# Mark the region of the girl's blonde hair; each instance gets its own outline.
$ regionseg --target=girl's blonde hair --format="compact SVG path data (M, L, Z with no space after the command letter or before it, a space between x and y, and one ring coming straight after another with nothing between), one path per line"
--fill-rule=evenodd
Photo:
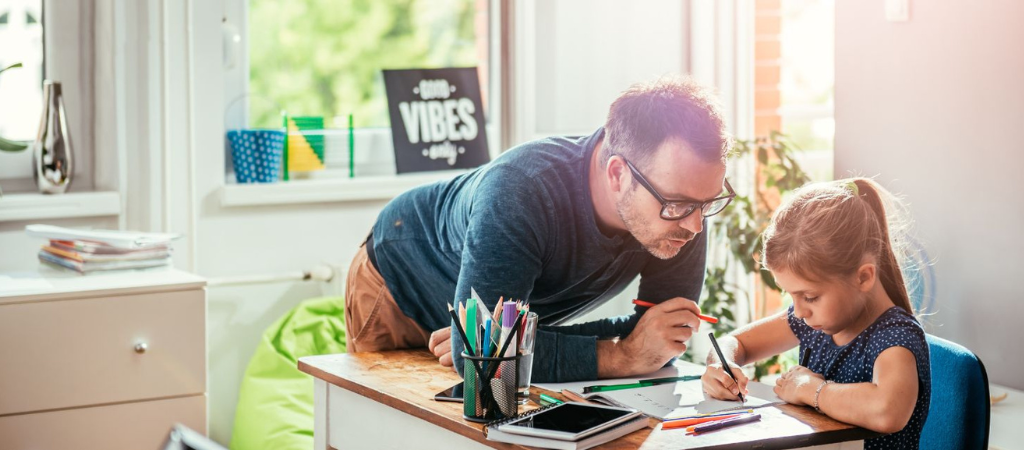
M812 184L802 187L795 192L794 196L777 210L763 236L762 264L771 271L788 270L808 280L825 280L854 274L866 256L873 256L877 260L879 278L886 292L895 304L909 313L914 313L897 256L903 254L901 241L892 237L892 229L904 221L893 217L903 211L895 197L873 180L866 178L851 178L832 182Z

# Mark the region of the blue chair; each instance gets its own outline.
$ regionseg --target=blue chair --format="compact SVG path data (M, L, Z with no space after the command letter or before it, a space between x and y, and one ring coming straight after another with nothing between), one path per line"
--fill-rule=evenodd
M922 431L920 449L984 449L988 447L991 413L987 373L980 359L968 349L956 343L928 334L926 338L929 345L931 374L931 396L929 413Z

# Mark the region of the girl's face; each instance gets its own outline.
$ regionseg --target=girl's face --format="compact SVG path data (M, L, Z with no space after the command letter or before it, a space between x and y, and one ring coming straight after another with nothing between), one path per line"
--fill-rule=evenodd
M834 335L855 325L864 313L868 305L865 284L861 282L861 271L851 276L850 280L840 279L832 279L824 281L810 281L788 270L778 270L772 273L779 287L792 296L794 308L794 315L802 320L809 326L830 335Z

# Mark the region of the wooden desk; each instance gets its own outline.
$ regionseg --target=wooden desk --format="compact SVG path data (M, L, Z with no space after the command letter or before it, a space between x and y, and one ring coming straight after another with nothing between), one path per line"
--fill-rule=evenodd
M315 404L315 449L398 449L421 448L468 449L525 449L523 447L488 441L482 433L482 425L462 420L462 404L433 401L433 395L459 382L459 376L449 368L442 367L425 349L393 352L326 355L300 358L299 370L314 376ZM688 437L680 430L661 430L658 421L652 419L649 427L598 447L602 449L648 449L653 450L687 448L714 449L757 448L762 449L806 447L837 449L859 449L863 447L863 439L877 435L866 430L832 420L805 407L782 405L781 407L760 409L762 421L729 430ZM541 391L560 399L560 394L531 388L534 401ZM525 409L536 408L532 401Z

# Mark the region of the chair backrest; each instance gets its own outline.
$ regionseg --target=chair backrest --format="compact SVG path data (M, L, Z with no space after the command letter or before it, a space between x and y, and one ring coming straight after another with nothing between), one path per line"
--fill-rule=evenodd
M928 334L926 338L929 345L931 374L931 395L929 413L922 431L920 449L987 449L991 415L987 374L981 360L969 350L959 344Z

